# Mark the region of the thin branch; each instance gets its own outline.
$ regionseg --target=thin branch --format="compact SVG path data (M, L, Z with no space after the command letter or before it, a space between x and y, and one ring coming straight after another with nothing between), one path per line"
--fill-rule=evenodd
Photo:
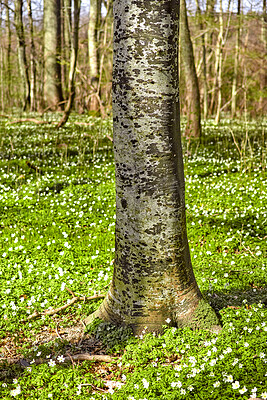
M68 303L58 308L54 309L48 309L43 312L40 313L36 311L32 314L27 317L27 320L29 320L43 316L56 314L61 311L67 308L73 304L78 301L88 301L100 299L105 297L105 295L103 294L98 294L100 295L96 295L89 297L78 297L76 296L71 299Z
M88 353L81 353L81 354L62 356L65 358L64 359L63 363L71 361L72 363L75 361L87 361L106 362L110 362L115 359L114 358L108 355L92 355ZM22 360L18 358L0 358L0 362L5 362L10 365L13 364L20 362L22 366L24 364L28 366L28 360ZM38 365L47 363L52 360L46 359L38 359L34 360L34 365ZM21 361L27 361L22 364Z

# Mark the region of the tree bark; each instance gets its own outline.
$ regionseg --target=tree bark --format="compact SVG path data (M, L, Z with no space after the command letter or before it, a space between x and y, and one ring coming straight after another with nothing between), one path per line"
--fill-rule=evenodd
M218 59L217 69L218 70L214 72L218 74L217 79L218 86L217 89L217 109L215 121L218 124L220 120L221 107L222 103L222 72L223 50L223 28L224 30L223 21L223 15L222 0L220 0L219 28L219 33L217 42L216 57L217 61ZM216 85L215 83L214 90L216 89Z
M9 4L8 0L5 0L6 23L5 25L6 29L5 28L7 41L6 56L6 66L7 84L6 97L7 103L10 107L11 91L11 38L10 17L10 13Z
M57 126L58 128L63 126L67 121L70 114L73 101L75 97L75 86L74 81L76 69L78 50L79 29L79 25L80 7L81 3L80 0L74 0L74 14L73 29L71 41L71 55L69 75L68 86L68 101L64 111L63 117Z
M92 90L92 94L90 100L90 110L95 111L99 110L99 103L95 92L97 92L99 76L98 48L98 41L97 39L100 20L101 6L101 0L90 0L90 10L88 30L88 42L89 64L89 69L90 79Z
M62 109L60 104L63 100L62 96L61 75L60 59L61 45L61 27L60 14L61 0L44 0L44 54L45 66L44 89L45 99L49 107L54 110Z
M26 57L26 46L25 42L24 29L22 17L22 0L15 0L15 23L18 46L17 48L18 54L18 60L20 73L22 82L23 92L23 110L25 111L30 105L30 84L28 71L28 67Z
M261 66L260 77L260 98L259 105L260 111L263 116L266 115L267 107L266 93L263 92L266 91L266 85L267 81L266 74L266 51L267 47L266 32L267 21L266 8L266 0L263 0L263 9L262 18L261 35L261 39L263 47L263 53Z
M174 0L163 0L159 2L150 2L146 0L114 0L114 49L113 94L114 150L116 172L116 212L115 257L113 279L106 298L98 310L84 322L89 323L96 317L119 324L130 325L136 335L146 327L148 331L160 332L168 317L177 327L190 326L206 326L206 320L209 319L209 325L217 324L217 317L209 305L205 303L196 282L191 263L186 230L185 203L185 191L179 115L178 50L179 1ZM198 315L204 324L198 324Z
M181 57L183 64L185 72L187 87L188 104L189 104L187 116L187 123L185 131L185 135L189 137L201 137L201 116L200 97L198 80L196 72L195 64L192 41L191 42L190 32L188 24L186 4L185 0L181 0L180 7L180 30L181 40L180 45Z
M35 111L36 109L36 69L35 58L36 58L35 54L34 37L33 24L32 11L31 0L27 0L28 15L29 19L30 37L30 111Z
M237 92L237 86L238 74L239 64L240 44L240 38L241 20L240 16L241 12L241 0L237 0L237 22L236 39L235 50L234 71L232 87L232 94L231 111L231 115L233 119L236 115Z

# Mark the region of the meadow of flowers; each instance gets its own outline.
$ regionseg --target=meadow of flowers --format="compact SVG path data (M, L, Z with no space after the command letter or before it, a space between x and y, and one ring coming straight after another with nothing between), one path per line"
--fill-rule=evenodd
M202 331L180 330L170 327L170 321L166 321L163 334L159 336L145 333L136 339L128 329L115 327L99 322L81 338L96 337L103 349L113 357L110 364L88 361L66 363L66 343L63 330L70 330L97 308L101 301L77 301L58 313L50 315L45 312L69 304L74 295L81 299L105 293L111 279L114 254L115 202L115 185L112 143L106 136L112 136L112 121L88 117L83 119L84 125L78 124L80 117L73 116L64 129L56 131L51 113L51 125L37 125L32 123L14 124L8 119L0 118L0 399L42 399L119 399L123 400L182 399L267 399L267 327L266 220L266 150L265 143L266 121L244 123L225 120L218 127L211 120L205 125L202 143L184 140L188 237L195 274L201 290L220 316L223 328L219 334ZM11 357L26 360L26 363L7 364L5 360ZM75 355L75 343L70 351ZM29 318L35 313L37 318Z

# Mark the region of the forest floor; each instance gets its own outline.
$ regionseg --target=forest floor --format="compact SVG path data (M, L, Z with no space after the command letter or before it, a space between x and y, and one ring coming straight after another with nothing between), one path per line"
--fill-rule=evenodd
M218 126L212 121L205 122L202 141L183 139L186 183L187 227L193 267L199 287L220 317L223 328L219 334L203 331L182 330L169 327L167 321L162 335L145 334L137 338L126 328L119 328L97 321L91 330L85 328L83 320L99 306L111 280L114 255L115 199L115 185L112 143L112 121L97 118L73 115L63 129L56 130L54 122L60 117L48 113L45 117L49 124L37 124L33 116L0 117L0 399L116 399L120 400L235 399L267 398L267 309L266 224L267 220L266 199L266 120L243 122L224 119Z

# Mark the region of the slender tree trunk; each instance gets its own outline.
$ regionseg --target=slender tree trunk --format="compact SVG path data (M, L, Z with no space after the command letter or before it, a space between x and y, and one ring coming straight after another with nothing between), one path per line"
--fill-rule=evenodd
M90 110L95 111L99 109L99 103L96 95L94 94L97 92L99 77L98 49L98 43L97 38L100 20L101 6L101 0L90 0L90 10L88 30L88 41L89 63L89 69L90 79L92 90L92 94L90 100Z
M262 58L260 78L260 102L259 100L260 111L262 115L266 115L267 109L266 110L267 103L266 96L264 96L264 91L266 91L266 86L267 81L266 76L266 51L267 47L266 32L267 21L266 8L266 0L263 0L263 7L262 20L261 35L261 39L263 46L263 54Z
M202 52L203 72L203 116L205 121L207 119L208 111L208 91L207 76L207 72L206 51L206 41L205 36L206 38L206 34L204 31L205 29L203 21L203 18L198 0L196 0L197 11L198 15L199 23L199 27L200 29L203 33L201 37L202 45Z
M239 64L240 44L240 37L241 21L240 17L241 5L241 0L237 0L237 25L236 36L235 53L234 68L234 72L232 88L232 94L231 111L231 115L233 119L236 115L237 94L237 86L238 74Z
M185 206L185 189L179 119L178 46L179 1L165 0L152 2L145 0L114 0L114 54L113 87L114 152L116 171L116 250L113 279L108 294L99 309L85 321L88 323L96 317L119 324L129 324L135 333L140 333L146 325L148 331L160 331L168 318L177 326L197 326L197 315L202 315L204 326L207 321L206 317L211 317L210 325L218 323L212 308L205 303L207 314L203 313L203 301L193 273L186 231Z
M217 79L218 83L218 87L217 108L216 117L215 120L217 124L218 124L220 120L220 116L222 103L222 71L223 51L223 15L222 0L220 0L220 4L219 25L219 34L217 44L218 69L218 75Z
M67 121L71 111L71 109L75 95L75 86L74 81L76 69L78 50L79 28L80 4L81 4L80 0L74 0L74 19L72 36L71 41L71 55L69 75L68 86L68 101L65 108L63 116L57 127L62 127Z
M61 75L60 59L61 47L61 27L60 14L61 0L44 0L44 54L45 66L44 89L45 98L48 105L52 110L62 109L60 104L63 100L62 96Z
M62 19L62 55L63 61L61 67L62 88L66 97L68 93L68 81L71 59L71 41L72 23L72 19L71 15L72 11L72 7L71 0L63 0Z
M10 15L9 4L8 0L5 0L5 4L6 22L6 30L5 28L7 41L6 54L6 75L7 81L6 100L8 105L10 106L11 92L11 38L10 19Z
M183 64L185 72L187 83L187 93L189 101L189 105L187 119L187 123L185 133L186 136L191 137L201 137L201 116L200 97L198 80L196 72L194 56L193 49L188 22L187 15L186 4L185 0L181 0L180 7L180 29L181 41L180 45L181 57Z
M33 20L32 15L32 11L31 0L27 0L28 15L29 19L30 39L30 108L31 112L36 110L36 67L35 60L36 56L34 42Z
M28 71L28 67L26 57L26 47L25 40L23 23L22 16L22 0L15 0L15 23L18 46L17 48L18 54L18 60L23 90L23 110L25 111L30 105L30 84Z

